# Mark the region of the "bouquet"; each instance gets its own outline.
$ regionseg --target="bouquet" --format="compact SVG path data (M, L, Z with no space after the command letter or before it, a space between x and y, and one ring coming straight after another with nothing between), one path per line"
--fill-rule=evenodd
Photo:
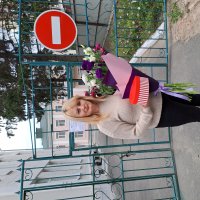
M84 55L81 71L82 71L82 79L85 84L88 88L88 91L84 94L88 96L91 95L95 97L98 96L106 95L110 95L114 93L116 89L116 83L112 75L109 71L105 63L102 59L101 56L106 54L106 53L105 49L100 46L100 44L96 44L95 48L86 47L82 45L81 45L83 49Z
M198 94L198 93L195 89L196 85L192 83L165 83L161 84L160 82L159 89L154 93L156 94L159 90L162 91L162 92L167 94L173 96L190 101L191 101L191 96L189 95L194 94Z
M164 83L165 84L160 83L156 80L133 67L124 59L111 54L106 52L98 43L94 49L87 47L82 46L83 48L84 56L82 66L82 79L84 83L88 86L88 90L85 95L91 95L95 97L105 95L110 95L114 93L116 89L118 89L123 99L129 98L130 103L137 104L146 105L148 101L149 95L150 92L154 92L156 96L158 92L162 92L167 94L173 96L184 99L190 101L190 94L198 93L192 88L196 85L189 83L174 83L170 84Z

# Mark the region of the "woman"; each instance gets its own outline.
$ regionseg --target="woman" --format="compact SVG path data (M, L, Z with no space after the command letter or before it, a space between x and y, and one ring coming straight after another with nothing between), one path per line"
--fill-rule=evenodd
M98 124L97 125L100 131L109 136L114 138L125 139L139 139L142 135L147 129L162 127L170 127L177 126L188 123L193 122L200 122L200 108L195 106L200 106L200 94L191 95L191 101L187 101L176 97L170 96L160 92L156 96L151 93L147 106L136 105L130 104L128 99L122 99L120 95L117 94L109 96L96 98L88 96L76 96L72 98L68 101L64 103L63 107L63 111L66 117L70 119L85 122Z

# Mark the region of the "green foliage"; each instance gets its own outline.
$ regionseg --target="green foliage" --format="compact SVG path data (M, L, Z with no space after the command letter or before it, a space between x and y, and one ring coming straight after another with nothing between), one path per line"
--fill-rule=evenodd
M0 62L0 102L1 100L0 109L0 116L9 120L12 120L17 117L19 121L25 120L33 115L32 110L33 103L35 108L40 111L36 112L36 117L39 121L43 113L43 109L41 106L41 104L45 105L50 102L50 96L49 91L44 91L39 93L34 99L34 104L32 101L32 89L30 73L30 69L26 66L24 73L25 87L27 91L26 96L25 94L21 70L21 67L18 62L18 57L16 56L19 52L18 45L15 44L17 36L15 35L16 39L13 39L13 32L19 32L17 24L19 23L18 1L13 0L9 1L5 0L1 0L1 8L3 15L0 16L2 23L3 35L0 41L0 57L4 60ZM33 44L33 28L34 22L37 16L42 12L49 9L55 5L58 4L58 0L56 0L52 3L53 2L49 0L47 1L33 1L35 2L22 1L21 8L20 24L21 26L21 33L20 37L21 41L21 53L30 55L21 59L27 61L32 61L36 59L32 56L33 50L37 44ZM38 75L34 82L35 86L36 87L40 85L45 86L49 85L49 80L47 72L42 69L35 69L35 71ZM52 99L56 96L54 90L52 93ZM31 112L26 113L27 107L28 104L28 108ZM48 59L46 56L44 60ZM39 47L38 50L39 53Z
M17 116L21 120L25 119L24 108L24 99L22 95L22 91L19 87L17 81L18 81L17 68L18 65L16 55L15 57L14 52L7 47L10 45L10 41L5 41L1 40L0 42L1 46L0 44L1 57L4 61L0 62L0 102L1 100L0 109L0 116L9 120L11 120Z
M171 10L168 14L168 16L169 16L172 23L176 23L183 15L183 13L179 7L178 7L177 3L173 3L172 6Z
M191 83L166 83L163 85L169 89L169 91L177 93L190 94L197 94L199 93L192 88L196 87L196 85Z
M108 69L106 65L102 60L101 56L105 54L105 50L99 45L96 45L95 50L90 48L91 47L87 47L81 46L83 47L83 51L85 55L84 60L84 62L87 62L91 64L93 62L94 62L94 66L92 66L89 70L86 66L84 67L88 70L85 69L84 73L82 75L83 82L88 86L89 91L93 96L98 95L110 95L114 93L115 92L115 88L105 84L104 81L104 79L108 71Z
M163 21L163 3L154 0L150 1L141 1L119 0L117 7L117 16L116 24L117 22L118 51L118 55L125 58L130 59L140 46L153 34ZM114 50L116 42L115 37L115 29L111 29L109 36L111 49Z
M42 1L44 2L39 1L35 1L33 2L26 2L22 3L21 8L22 13L21 16L21 42L23 47L23 53L32 53L33 46L30 44L33 44L32 38L34 27L34 23L39 14L40 14L45 11L50 9L51 8L50 5L51 5L50 1ZM36 43L38 50L39 50L38 46L37 40ZM56 5L56 0L54 2Z
M14 89L10 89L1 96L1 100L2 108L0 112L0 113L2 117L7 119L10 120L14 119L17 116L19 120L19 121L24 120L26 120L26 117L24 112L25 108L24 101L25 103L25 99L21 94L20 88L19 90Z

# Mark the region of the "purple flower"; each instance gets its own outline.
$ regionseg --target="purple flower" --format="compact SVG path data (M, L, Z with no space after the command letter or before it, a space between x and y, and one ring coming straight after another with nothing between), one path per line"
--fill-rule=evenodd
M117 83L109 70L108 70L103 80L103 83L108 86L112 86L113 88L117 89L116 83L117 85Z
M87 71L88 72L93 68L94 64L94 62L90 62L86 60L85 59L82 63L82 69Z
M99 66L102 67L100 66L105 66L105 63L101 62L103 63L98 63L98 67Z
M96 77L99 79L103 78L103 76L102 69L98 68L95 72L96 73Z

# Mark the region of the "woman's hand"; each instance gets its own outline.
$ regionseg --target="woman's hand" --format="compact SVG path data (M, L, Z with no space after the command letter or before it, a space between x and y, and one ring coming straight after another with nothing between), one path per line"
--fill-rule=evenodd
M149 107L149 103L148 101L146 105L142 105L144 108Z

